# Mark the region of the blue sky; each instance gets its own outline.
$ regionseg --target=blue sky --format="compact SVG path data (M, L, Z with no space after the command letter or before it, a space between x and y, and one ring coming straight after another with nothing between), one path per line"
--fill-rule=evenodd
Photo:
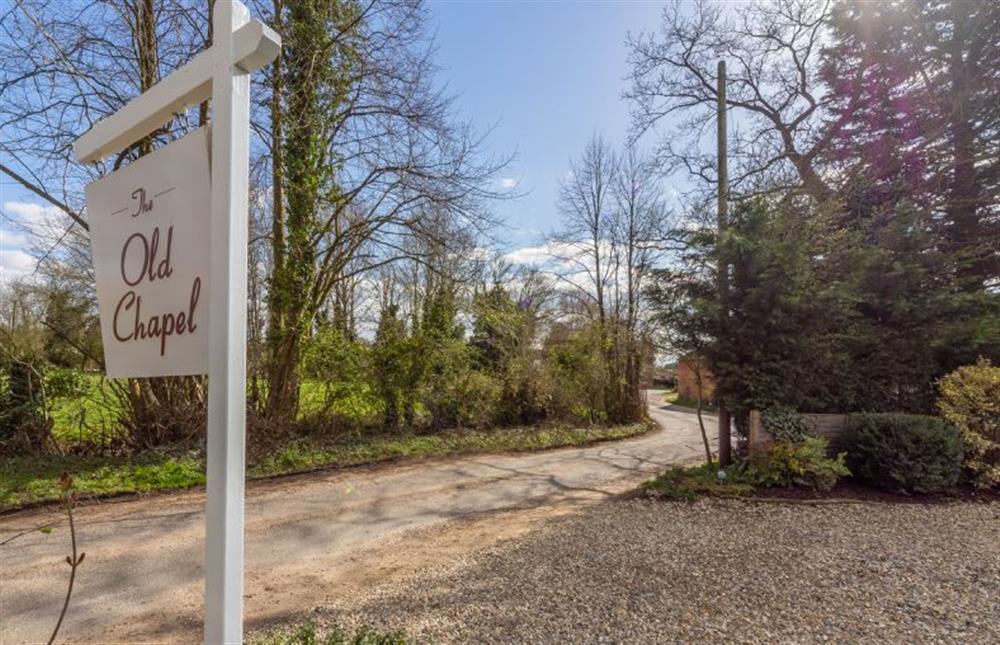
M626 38L629 31L636 33L657 28L663 2L459 2L437 1L428 5L436 31L440 76L458 96L457 106L463 116L482 128L497 123L488 144L497 153L516 151L518 157L505 177L517 180L519 189L531 192L517 201L504 203L496 208L511 226L510 246L517 247L539 243L541 234L559 226L555 203L559 179L568 171L569 161L579 155L590 136L596 131L615 144L623 142L629 125L629 105L619 97L628 84L623 79L628 72Z
M629 124L629 105L619 97L627 85L627 34L657 28L663 2L485 2L430 0L428 7L437 45L436 63L440 66L439 79L457 96L456 107L461 118L472 121L480 130L496 125L487 142L490 151L497 154L516 153L518 157L502 178L515 181L524 197L495 206L510 228L502 236L509 250L539 245L542 235L558 227L559 219L555 203L560 179L568 171L570 159L578 157L590 136L597 132L616 145L624 140ZM21 249L22 236L11 229L9 218L37 217L43 203L4 175L0 179L0 202L5 218L0 219L0 270L10 278L28 271L33 263Z

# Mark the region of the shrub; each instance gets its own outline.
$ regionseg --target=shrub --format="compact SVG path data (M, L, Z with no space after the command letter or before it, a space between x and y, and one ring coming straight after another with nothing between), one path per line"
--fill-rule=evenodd
M993 367L988 360L981 359L976 365L964 366L941 379L938 385L940 397L937 403L943 417L957 428L961 436L964 450L964 467L971 481L977 488L986 489L1000 485L1000 367Z
M692 501L702 496L743 496L753 493L753 486L748 480L747 476L735 465L722 469L717 464L705 464L691 467L672 467L655 478L644 483L643 488L658 497L670 500L681 500Z
M752 456L749 472L751 478L757 485L786 487L795 485L825 491L832 489L840 478L851 474L845 464L846 453L840 453L833 458L827 456L828 444L827 439L816 437L806 437L801 441L774 441L767 449Z
M453 395L458 427L473 428L485 428L493 425L501 395L501 385L489 375L475 370L470 370L464 373L463 377L455 382Z
M762 417L763 429L777 442L801 443L809 436L809 429L802 416L793 409L783 406L773 406L764 411Z
M851 454L851 466L856 475L883 489L931 493L942 492L954 487L958 480L962 459L962 443L956 428L941 418L930 416L888 413L884 414L853 414L849 420L849 429L853 437L854 449Z
M87 389L87 379L83 372L77 370L64 368L52 368L45 373L45 396L50 400L58 398L74 398L84 396Z

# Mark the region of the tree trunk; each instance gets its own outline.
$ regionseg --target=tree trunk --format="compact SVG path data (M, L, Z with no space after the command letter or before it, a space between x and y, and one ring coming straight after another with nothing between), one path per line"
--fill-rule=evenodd
M701 374L700 365L696 362L694 362L696 382L698 392L697 407L697 416L706 456L706 464L711 465L713 461L710 444L703 419L703 384Z
M980 290L989 270L990 249L983 247L977 211L979 200L979 187L977 181L975 139L972 125L967 118L970 114L969 97L971 82L963 52L965 39L969 32L969 9L964 2L952 2L951 7L955 27L949 45L948 71L951 82L949 124L950 144L952 148L953 164L947 210L949 223L948 234L954 255L959 258L957 272L962 290L973 292Z

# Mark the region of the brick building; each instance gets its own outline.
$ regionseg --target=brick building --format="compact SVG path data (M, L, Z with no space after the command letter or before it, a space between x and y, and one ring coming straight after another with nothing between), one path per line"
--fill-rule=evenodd
M714 396L715 386L714 376L702 359L696 355L690 354L679 359L677 365L677 387L679 398L697 402L698 396L698 382L696 370L700 370L702 385L702 394L705 404L711 402Z

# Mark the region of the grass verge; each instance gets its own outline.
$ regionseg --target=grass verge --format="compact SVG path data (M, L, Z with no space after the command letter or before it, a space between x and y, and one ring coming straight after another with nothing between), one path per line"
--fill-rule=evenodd
M755 488L746 475L733 465L721 470L717 465L703 465L688 467L673 467L655 478L644 483L641 488L651 496L672 500L681 500L692 501L703 496L741 496L754 494Z
M324 442L305 437L259 456L248 465L248 478L260 478L312 470L323 467L345 467L408 458L457 454L530 451L626 438L639 435L651 429L645 422L619 426L577 428L569 427L533 427L498 429L482 431L454 431L431 435L404 434L363 436L350 441ZM196 454L173 455L150 453L131 458L112 458L74 455L37 457L23 456L5 458L0 466L0 511L59 499L59 477L63 470L73 474L81 498L188 488L203 485L205 481L203 456Z
M697 409L699 403L694 399L690 399L680 396L677 390L668 390L663 393L663 401L668 404L693 409ZM710 405L707 402L702 405L703 412L710 413L717 411L715 407Z

